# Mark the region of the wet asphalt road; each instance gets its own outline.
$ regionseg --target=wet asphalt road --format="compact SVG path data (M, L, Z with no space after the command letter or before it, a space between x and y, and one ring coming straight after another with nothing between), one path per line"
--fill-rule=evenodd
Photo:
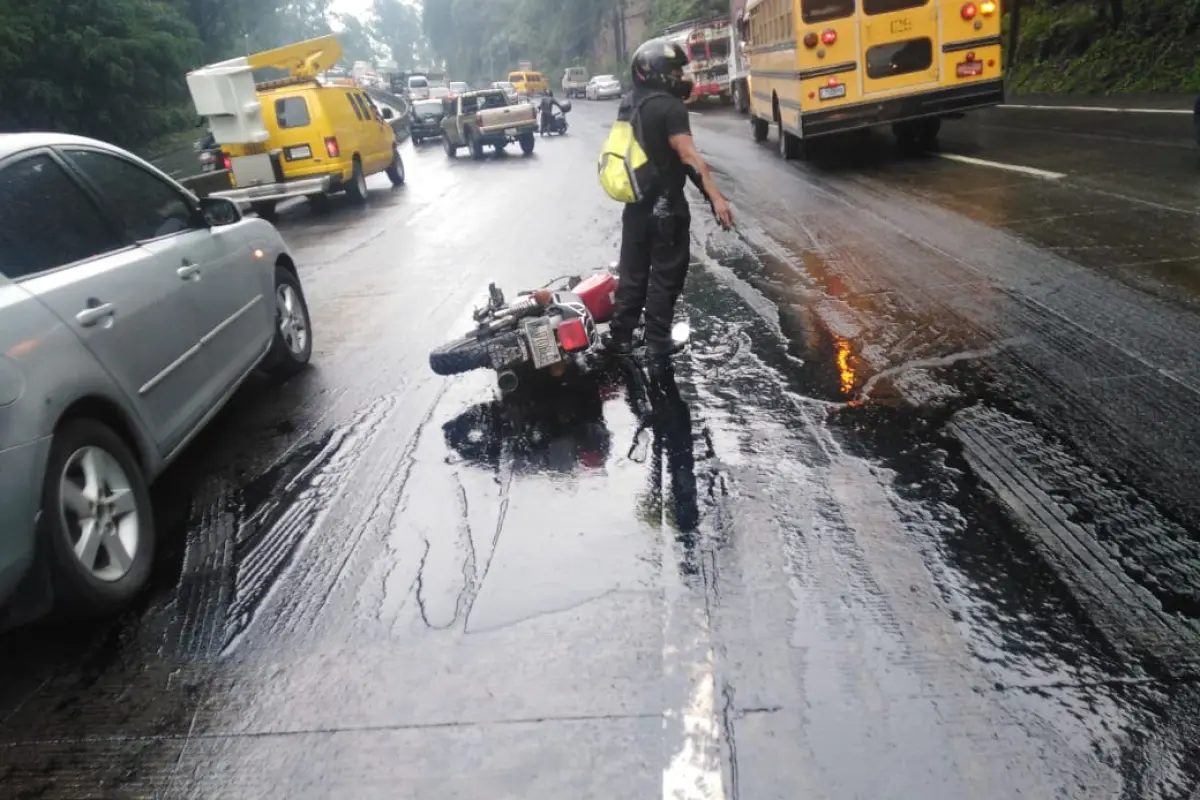
M25 798L237 797L472 798L1194 798L1199 785L1200 479L1196 150L1184 119L999 110L944 126L942 152L1061 173L1052 179L939 157L900 159L886 136L864 136L810 164L782 164L770 146L753 146L744 119L708 109L692 119L741 225L723 234L695 207L695 262L681 310L693 322L693 346L678 362L678 398L658 398L652 428L643 431L620 383L518 407L498 403L488 373L444 381L428 372L427 351L463 331L490 279L513 291L615 259L619 212L596 187L593 166L613 105L579 103L567 138L539 141L534 157L448 161L437 145L404 149L410 182L398 191L377 177L365 212L338 201L326 216L298 206L280 220L301 269L316 329L315 367L282 387L254 380L154 491L164 543L154 585L138 608L103 626L37 627L5 634L0 663L0 795Z

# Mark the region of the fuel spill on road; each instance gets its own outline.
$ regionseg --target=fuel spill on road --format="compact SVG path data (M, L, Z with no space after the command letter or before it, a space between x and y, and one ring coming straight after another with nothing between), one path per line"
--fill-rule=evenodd
M922 242L894 235L893 207L835 175L792 176L753 150L730 179L743 230L720 234L696 212L697 261L682 305L694 335L671 384L641 387L616 374L599 387L500 403L488 373L444 382L425 370L427 349L461 330L489 278L515 290L556 274L558 256L538 249L481 267L450 220L473 193L484 194L471 230L485 242L513 242L511 196L528 197L530 218L560 210L581 232L576 248L599 264L611 258L612 210L577 198L602 128L584 121L536 156L561 184L516 157L478 164L408 156L410 188L378 199L361 219L336 206L328 221L288 222L314 273L310 302L323 336L318 368L277 390L253 385L155 492L172 539L155 590L125 617L100 628L39 628L6 636L0 709L0 777L7 792L30 797L947 797L1183 797L1197 784L1194 677L1178 650L1187 631L1097 593L1012 505L1029 492L997 468L996 439L1062 467L1101 512L1123 499L1144 516L1159 512L1136 491L1096 492L1106 478L1079 471L1093 461L1047 447L1045 375L1076 379L1046 353L1061 329L1039 332L1027 305L1012 304L1014 245L981 224L1004 280L964 279L954 265L978 251L943 237L941 206L909 206ZM1147 576L1169 566L1132 549L1125 560ZM1064 285L1044 271L1044 304ZM1141 640L1125 615L1157 626ZM713 134L714 161L732 146ZM1106 286L1098 298L1133 302ZM403 272L388 259L404 250Z

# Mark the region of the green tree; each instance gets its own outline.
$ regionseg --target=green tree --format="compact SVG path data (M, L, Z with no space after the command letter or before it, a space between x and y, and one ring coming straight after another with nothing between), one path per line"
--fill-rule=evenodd
M363 21L353 15L345 14L338 14L336 18L342 29L336 32L337 37L344 51L344 60L351 64L356 61L375 61L377 56L371 31Z
M76 132L124 144L138 143L165 132L182 129L194 115L186 106L185 73L198 61L202 48L194 27L176 7L156 0L42 0L33 4L2 0L0 7L0 128L5 130L46 129Z
M413 66L416 61L422 36L422 23L418 9L399 0L374 0L370 24L372 36L389 50L392 58L401 70L405 70Z

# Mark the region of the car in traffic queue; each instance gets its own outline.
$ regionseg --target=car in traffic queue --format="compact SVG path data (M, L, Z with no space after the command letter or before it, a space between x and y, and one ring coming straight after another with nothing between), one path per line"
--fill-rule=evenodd
M519 96L517 91L513 84L507 81L496 81L492 83L490 88L503 90L507 96L510 103L516 103Z
M57 133L0 133L0 437L0 596L9 626L47 609L49 603L65 613L87 616L115 611L133 599L150 578L157 536L148 488L256 369L285 377L305 367L312 354L311 322L296 266L279 232L266 220L242 214L235 202L215 197L200 199L148 163L115 146L87 138Z
M614 75L600 75L592 78L587 84L584 90L585 98L589 100L611 99L620 97L622 93L622 84Z
M452 94L457 94L470 91L470 87L469 83L462 81L451 81L448 85L449 92Z
M543 95L549 90L549 83L541 73L534 71L516 71L509 74L508 81L514 88L519 95Z
M271 218L279 201L300 196L319 202L343 190L352 201L361 203L367 199L367 176L385 172L394 186L405 183L405 171L395 131L389 121L361 88L341 81L324 82L315 70L295 69L296 64L335 63L342 51L336 37L328 36L232 60L234 67L293 69L289 77L254 84L268 138L265 142L226 144L221 147L230 160L232 189L211 193L249 206L262 217ZM189 87L220 79L231 61L189 72ZM254 159L269 156L269 162Z
M524 154L529 155L534 151L538 123L536 109L530 104L511 104L502 90L487 88L445 98L446 109L442 124L443 145L448 157L455 158L460 147L466 147L476 160L484 157L484 147L492 147L499 152L511 143L518 143Z
M445 103L440 98L413 102L411 106L409 127L411 139L414 145L419 145L426 139L442 136L442 121L445 115Z

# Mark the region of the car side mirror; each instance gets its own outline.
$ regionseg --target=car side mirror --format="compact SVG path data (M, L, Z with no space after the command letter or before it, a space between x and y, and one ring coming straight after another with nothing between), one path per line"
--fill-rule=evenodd
M233 224L241 220L242 214L236 203L227 199L219 197L205 197L200 200L200 211L205 223L211 227L216 227Z
M382 117L386 120L390 120L394 118L394 114L391 108L383 108L382 111Z

